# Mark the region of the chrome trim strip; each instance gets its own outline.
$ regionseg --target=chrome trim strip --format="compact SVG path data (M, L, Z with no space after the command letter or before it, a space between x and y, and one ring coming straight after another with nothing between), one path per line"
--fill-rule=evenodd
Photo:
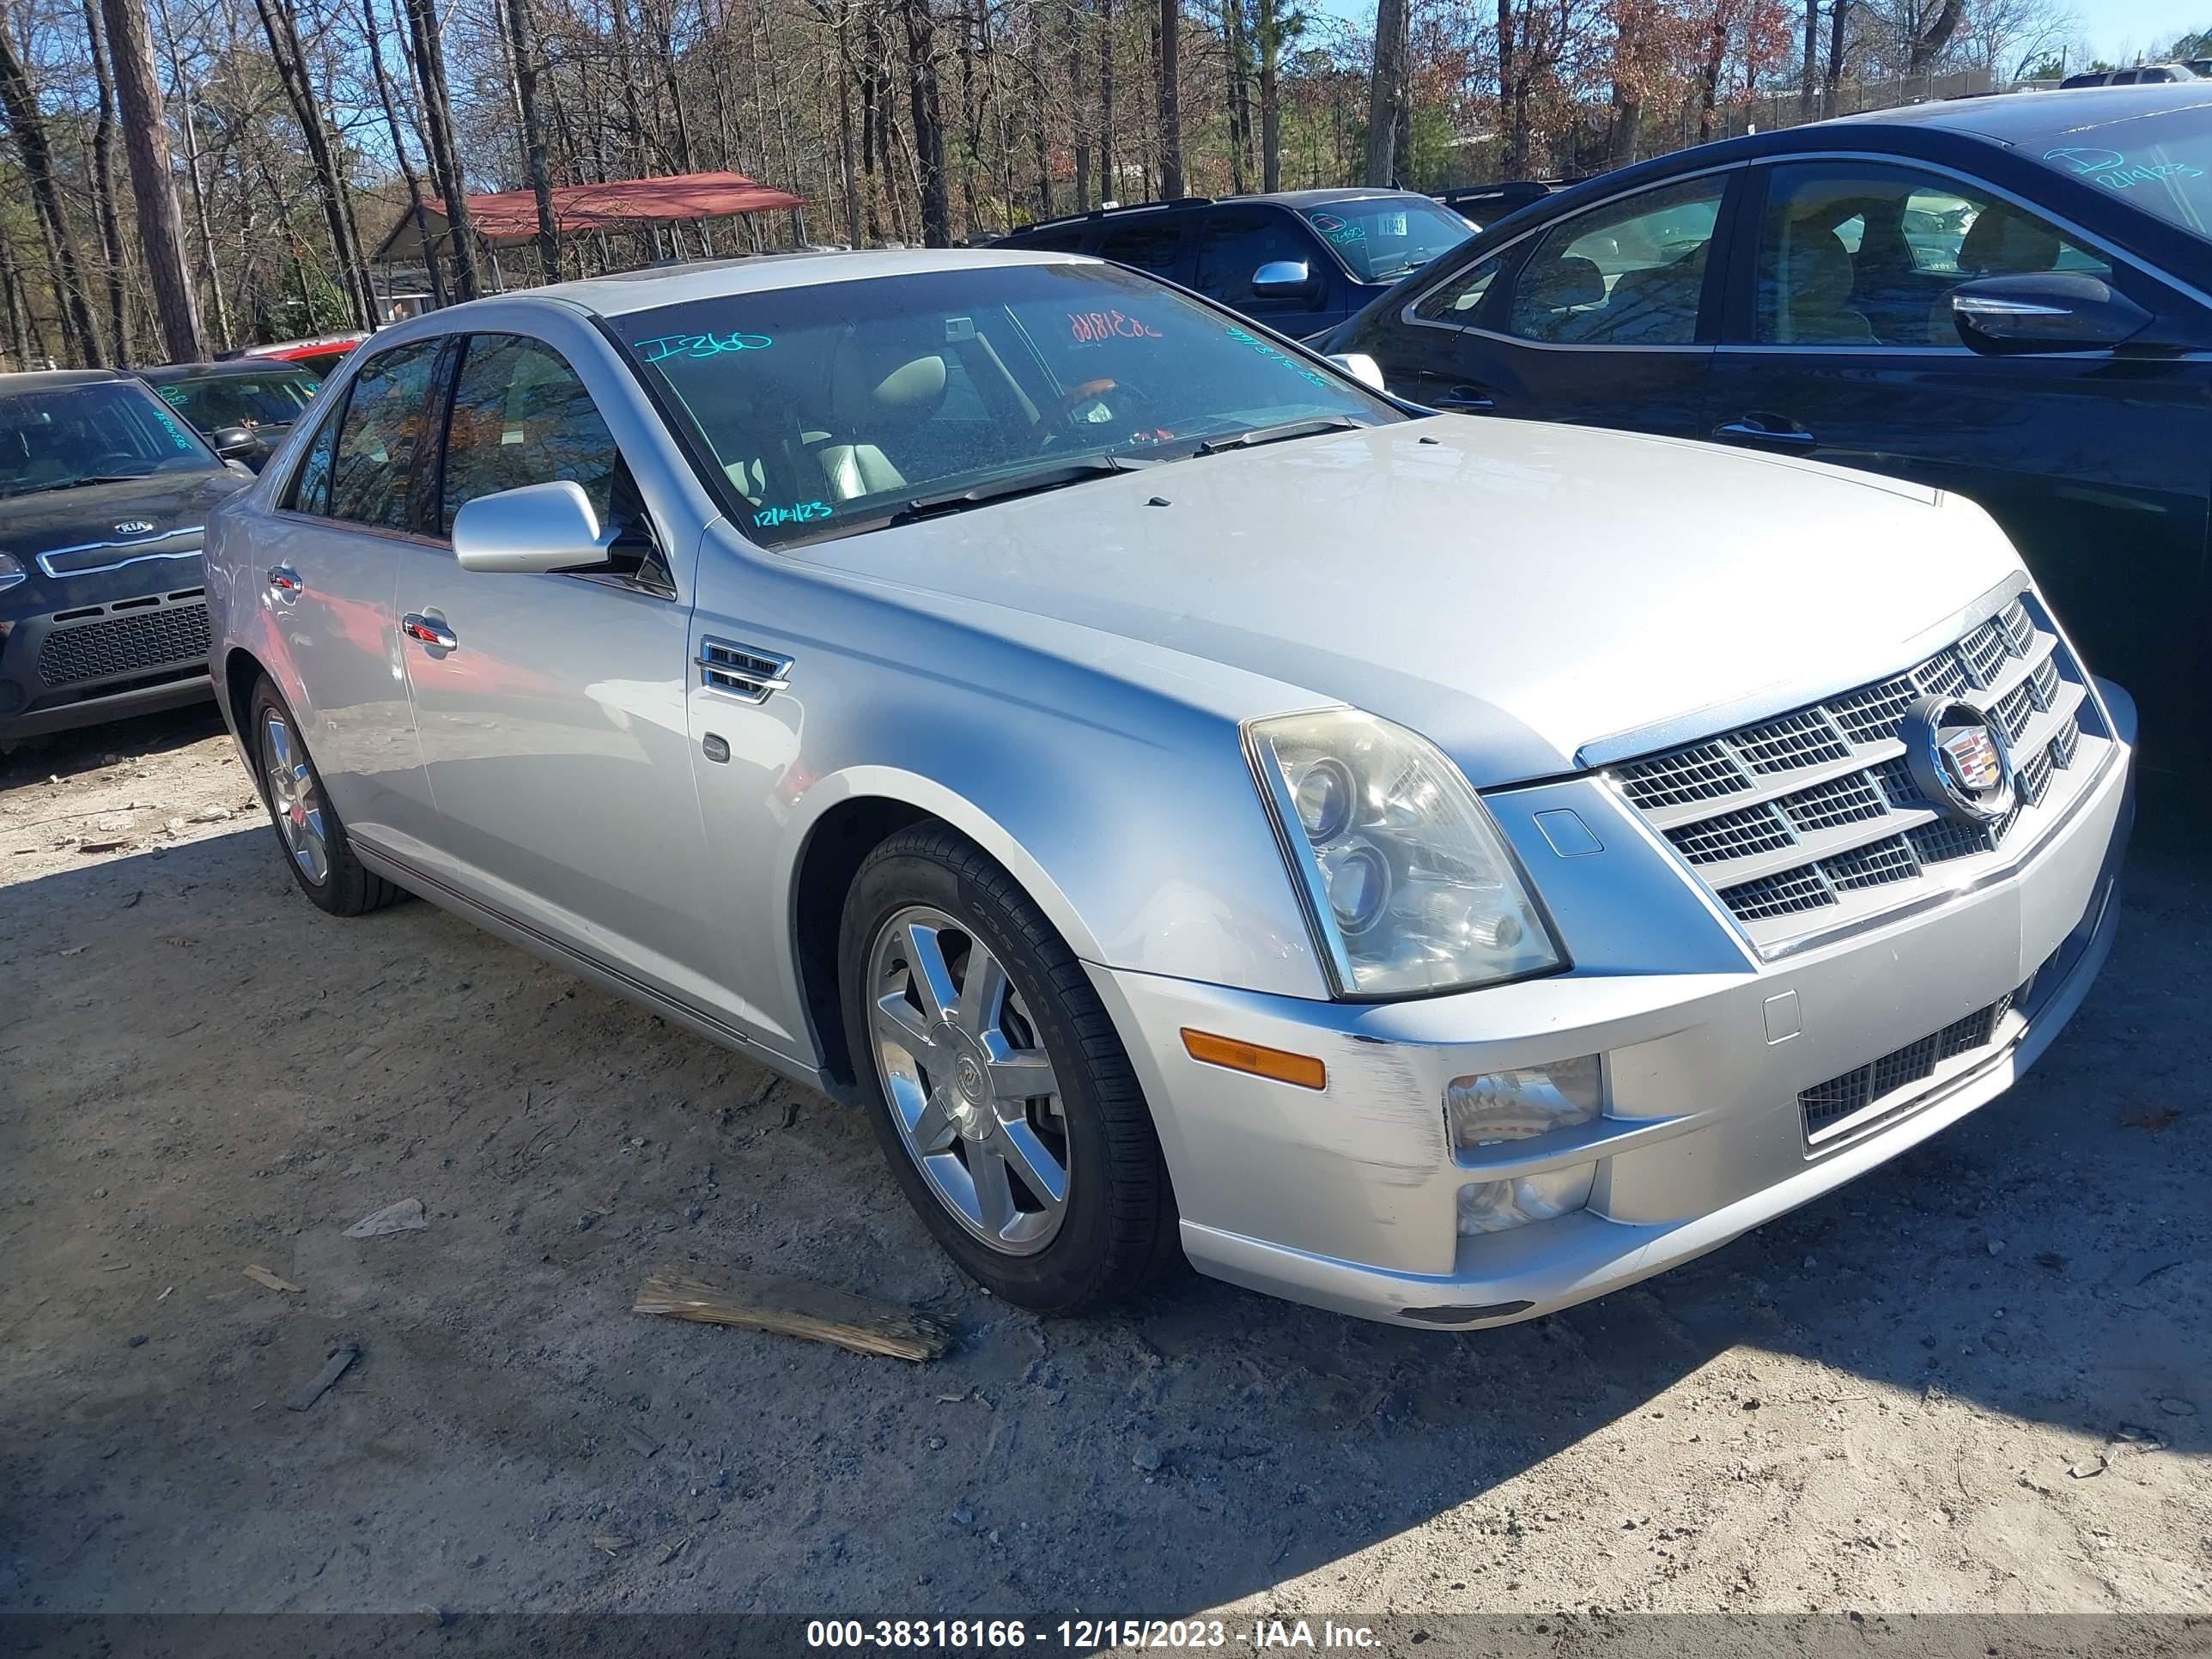
M95 542L50 550L35 556L35 562L49 579L63 580L120 568L131 564L154 559L198 557L204 548L198 544L186 549L156 551L141 551L108 563L66 570L56 570L50 561L72 554L110 549L144 548L182 536L204 536L204 526L182 526L157 537L142 538L134 542Z

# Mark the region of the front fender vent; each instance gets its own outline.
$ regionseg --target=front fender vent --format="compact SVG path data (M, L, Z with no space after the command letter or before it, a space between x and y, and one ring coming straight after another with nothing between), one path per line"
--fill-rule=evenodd
M750 704L759 704L778 691L787 689L793 659L729 641L703 637L696 660L702 684L708 690Z

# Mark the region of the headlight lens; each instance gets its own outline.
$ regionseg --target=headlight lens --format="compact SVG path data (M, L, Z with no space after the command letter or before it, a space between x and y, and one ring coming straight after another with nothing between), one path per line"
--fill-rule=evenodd
M4 591L25 581L27 574L21 563L13 556L0 552L0 591Z
M1354 709L1337 709L1256 721L1246 728L1261 789L1291 856L1340 996L1384 997L1463 989L1556 969L1565 958L1500 836L1465 777L1433 745L1411 732Z

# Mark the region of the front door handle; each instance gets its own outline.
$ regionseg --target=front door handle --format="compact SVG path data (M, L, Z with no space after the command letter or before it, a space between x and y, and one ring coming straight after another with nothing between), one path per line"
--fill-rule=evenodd
M265 576L269 589L278 599L288 604L295 603L304 592L304 583L294 568L286 564L278 564L269 568Z
M1717 440L1761 443L1802 448L1815 447L1817 441L1814 434L1794 423L1778 424L1754 416L1727 422L1717 427L1712 434Z
M403 633L410 639L439 650L451 652L457 647L456 637L441 620L419 614L410 613L403 617L401 624Z
M1433 400L1431 406L1447 412L1488 412L1494 409L1494 400L1482 387L1468 385L1457 385L1450 387L1444 397Z

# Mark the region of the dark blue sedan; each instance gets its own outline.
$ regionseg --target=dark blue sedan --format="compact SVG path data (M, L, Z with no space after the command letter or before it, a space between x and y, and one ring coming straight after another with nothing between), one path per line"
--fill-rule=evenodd
M2137 693L2148 786L2202 795L2212 758L2212 573L2208 573L2208 501L2212 501L2212 85L2193 82L1938 102L1711 144L1600 177L1516 212L1394 289L1329 336L1325 350L1371 356L1394 393L1441 409L1605 425L1721 442L1893 474L1976 498L2001 520L2092 661ZM1927 620L1899 593L1899 632ZM1790 526L1775 526L1775 556L1789 556ZM1695 513L1687 502L1654 503L1654 512Z

